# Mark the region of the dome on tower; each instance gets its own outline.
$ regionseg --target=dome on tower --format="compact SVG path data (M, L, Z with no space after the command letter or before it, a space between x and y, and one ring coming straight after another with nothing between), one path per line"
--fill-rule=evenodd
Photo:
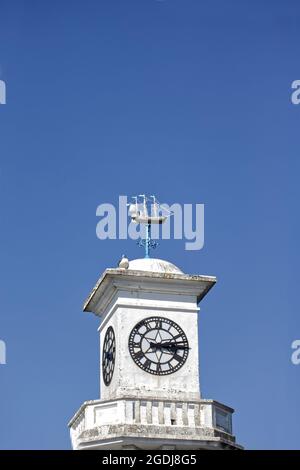
M140 259L136 259L129 262L129 270L145 271L152 272L167 273L176 274L184 274L178 267L171 263L167 261L159 259L153 258L142 258Z

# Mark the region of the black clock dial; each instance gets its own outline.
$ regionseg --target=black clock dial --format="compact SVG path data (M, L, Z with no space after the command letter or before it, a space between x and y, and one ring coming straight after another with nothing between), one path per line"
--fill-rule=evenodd
M129 350L132 358L137 365L146 372L156 375L166 375L174 373L183 366L188 356L189 346L187 338L183 330L176 323L169 319L161 317L149 317L139 322L132 330L129 337Z
M110 384L113 375L115 362L115 352L116 348L115 343L115 336L113 328L110 326L107 330L105 335L102 353L102 368L103 380L106 386Z

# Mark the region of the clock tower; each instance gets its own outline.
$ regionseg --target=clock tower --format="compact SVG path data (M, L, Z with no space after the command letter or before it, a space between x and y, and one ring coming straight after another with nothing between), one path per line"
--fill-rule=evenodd
M170 262L147 257L121 263L115 268L105 270L84 304L84 311L93 313L100 318L100 399L84 402L69 423L73 449L238 449L232 430L232 408L211 399L204 399L200 394L198 328L199 304L216 282L216 277L185 274Z

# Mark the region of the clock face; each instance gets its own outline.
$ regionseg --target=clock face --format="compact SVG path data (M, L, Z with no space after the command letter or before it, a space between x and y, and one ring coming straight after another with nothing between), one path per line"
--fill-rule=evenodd
M166 375L174 373L183 366L188 356L189 347L187 338L183 330L174 321L161 317L149 317L139 322L132 330L129 337L129 350L132 358L140 368L149 373L156 375Z
M115 336L113 328L110 326L107 330L105 335L102 353L102 368L103 380L106 386L110 384L113 375L115 362Z

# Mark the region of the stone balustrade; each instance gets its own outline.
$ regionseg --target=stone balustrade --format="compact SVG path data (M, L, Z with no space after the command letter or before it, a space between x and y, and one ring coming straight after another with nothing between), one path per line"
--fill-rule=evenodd
M188 401L177 401L163 400L143 399L139 400L122 398L108 401L97 400L84 403L69 423L73 447L76 448L76 443L78 438L83 431L88 430L106 425L129 425L134 424L164 426L176 426L192 428L200 427L205 428L214 428L231 435L232 433L232 409L217 402L212 400Z

